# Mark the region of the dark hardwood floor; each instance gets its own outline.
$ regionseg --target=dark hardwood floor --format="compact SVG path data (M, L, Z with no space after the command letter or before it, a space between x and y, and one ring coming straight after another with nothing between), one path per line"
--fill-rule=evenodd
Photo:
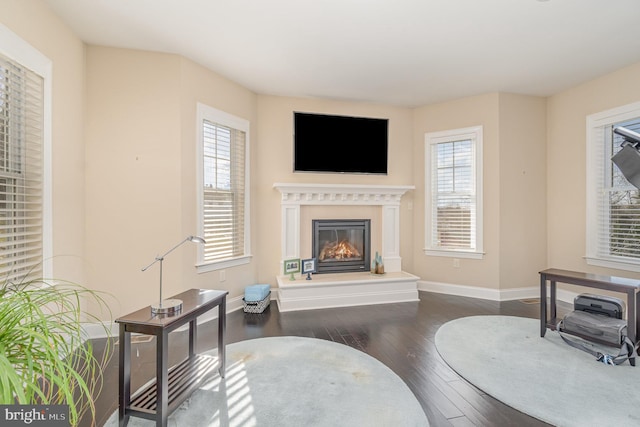
M434 335L440 326L450 320L466 316L497 314L539 318L539 303L517 301L499 302L424 292L420 292L420 302L416 302L280 313L274 301L263 314L246 314L240 310L227 314L227 343L256 338L274 336L296 336L313 337L341 343L360 350L379 360L390 368L405 381L420 402L432 426L542 426L546 424L509 407L492 398L468 383L448 367L438 354L434 344ZM138 388L154 375L155 363L155 343L140 337L141 341L132 343L132 390ZM118 385L117 348L105 371L105 384L97 400L96 425L102 426L117 407ZM216 346L217 322L204 323L198 330L199 352ZM170 336L170 360L178 361L186 356L187 333L177 332ZM94 343L98 351L105 344L103 339ZM92 421L84 419L81 425L90 426ZM274 384L274 391L280 386L287 386Z

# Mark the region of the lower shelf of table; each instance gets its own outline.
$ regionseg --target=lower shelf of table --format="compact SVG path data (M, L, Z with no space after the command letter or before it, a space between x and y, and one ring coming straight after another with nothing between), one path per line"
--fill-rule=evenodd
M168 372L168 414L174 411L198 386L205 378L215 374L215 368L218 363L217 358L204 355L195 355L192 359L187 359L171 368ZM149 419L155 419L157 408L157 383L155 380L149 383L132 397L130 405L126 409L126 414Z
M581 334L577 332L572 332L574 331L569 332L563 331L564 334L572 335L590 342L603 345L605 346L612 347L611 343L586 335ZM550 320L546 324L547 328L552 331L557 331L557 325L560 320L555 318Z

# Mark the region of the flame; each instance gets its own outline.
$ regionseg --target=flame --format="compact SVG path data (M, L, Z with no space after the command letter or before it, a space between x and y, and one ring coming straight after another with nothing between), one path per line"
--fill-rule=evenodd
M340 260L356 258L360 258L361 256L360 252L346 239L336 242L326 242L318 257L320 261L329 259L332 260Z

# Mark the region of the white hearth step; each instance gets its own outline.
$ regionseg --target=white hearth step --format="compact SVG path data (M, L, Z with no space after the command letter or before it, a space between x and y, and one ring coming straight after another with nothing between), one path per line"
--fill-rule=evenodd
M278 290L277 302L281 312L312 309L391 303L415 301L419 301L417 286L418 277L405 272L392 272L381 275L373 274L369 272L358 272L354 273L318 274L312 275L312 280L306 280L305 276L297 275L295 280L290 280L290 276L277 276Z

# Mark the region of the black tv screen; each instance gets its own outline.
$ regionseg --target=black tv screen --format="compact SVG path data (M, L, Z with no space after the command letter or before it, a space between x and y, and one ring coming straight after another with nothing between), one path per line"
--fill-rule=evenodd
M294 112L294 172L360 173L365 174L387 174L388 146L388 119L328 115Z

